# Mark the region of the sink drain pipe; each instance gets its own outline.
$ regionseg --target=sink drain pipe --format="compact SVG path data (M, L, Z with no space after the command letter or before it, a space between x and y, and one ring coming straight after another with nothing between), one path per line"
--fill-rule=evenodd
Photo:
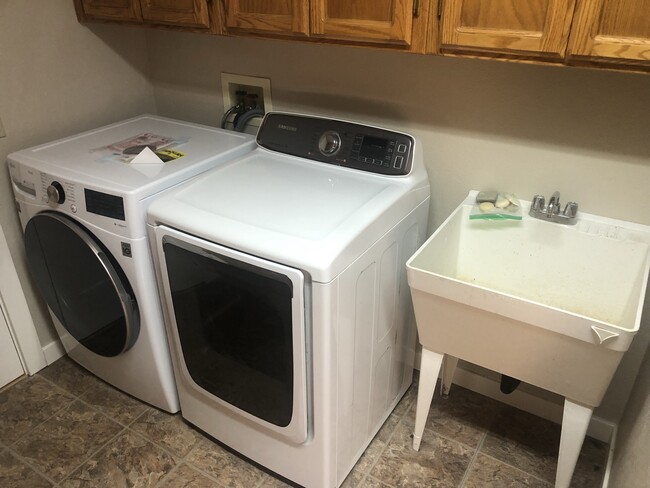
M500 391L505 394L510 394L515 391L521 382L520 380L511 377L504 374L501 377L500 387Z

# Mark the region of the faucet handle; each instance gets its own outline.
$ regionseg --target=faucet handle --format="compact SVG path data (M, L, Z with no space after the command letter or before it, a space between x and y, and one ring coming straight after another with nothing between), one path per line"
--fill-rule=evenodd
M575 202L568 202L564 209L563 214L565 217L571 218L575 218L577 214L578 210L578 204Z
M531 212L540 212L544 210L545 206L545 199L543 195L534 195L531 205L531 209L530 207Z

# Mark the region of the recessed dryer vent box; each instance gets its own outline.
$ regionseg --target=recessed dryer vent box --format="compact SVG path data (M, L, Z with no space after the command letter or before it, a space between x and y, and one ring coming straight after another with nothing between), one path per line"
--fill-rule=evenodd
M236 91L243 90L250 94L257 94L257 104L267 113L273 110L271 95L271 79L227 73L222 73L221 78L224 112L236 104L237 100ZM249 125L256 131L261 122L261 118L252 119Z

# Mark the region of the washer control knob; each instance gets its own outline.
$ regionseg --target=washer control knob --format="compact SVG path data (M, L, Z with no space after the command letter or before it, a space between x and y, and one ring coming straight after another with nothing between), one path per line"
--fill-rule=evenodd
M337 132L333 131L325 131L320 137L318 144L319 149L322 154L326 156L333 156L340 150L341 146L341 137Z
M62 204L65 200L65 195L63 187L59 182L53 181L47 188L46 193L47 191L47 199L48 203L57 204Z

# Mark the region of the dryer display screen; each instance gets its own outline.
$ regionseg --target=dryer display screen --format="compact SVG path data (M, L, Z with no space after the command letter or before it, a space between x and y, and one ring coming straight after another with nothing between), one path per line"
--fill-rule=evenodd
M84 189L86 206L86 210L91 213L123 221L125 221L125 215L123 199L120 197L88 189Z
M359 152L360 156L373 158L374 159L383 159L386 154L386 150L388 146L388 140L381 138L366 136L364 135L362 144Z

